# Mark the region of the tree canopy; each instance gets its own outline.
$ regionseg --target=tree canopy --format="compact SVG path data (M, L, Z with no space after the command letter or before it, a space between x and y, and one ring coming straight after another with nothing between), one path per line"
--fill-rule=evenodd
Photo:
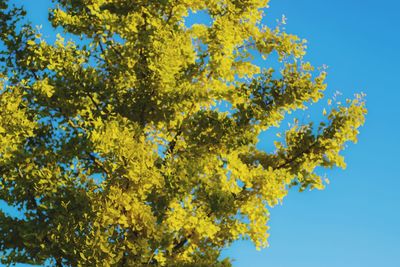
M56 0L57 5L50 12L49 19L55 28L64 31L51 43L24 19L25 12L22 8L9 6L6 0L0 0L1 78L0 97L0 200L21 211L18 216L0 210L0 247L1 261L6 264L19 263L42 264L57 266L227 266L231 263L219 257L220 250L239 239L250 239L259 249L267 245L269 208L280 203L292 187L300 189L322 189L326 183L317 168L346 167L341 153L348 141L356 142L359 127L363 124L366 110L362 96L329 106L322 122L293 123L273 140L276 151L270 152L257 149L260 133L279 127L289 113L296 115L324 96L326 72L315 68L304 60L306 41L279 28L262 24L268 0ZM185 20L197 12L202 12L210 17L210 23L188 25ZM262 56L266 61L261 65L255 59Z

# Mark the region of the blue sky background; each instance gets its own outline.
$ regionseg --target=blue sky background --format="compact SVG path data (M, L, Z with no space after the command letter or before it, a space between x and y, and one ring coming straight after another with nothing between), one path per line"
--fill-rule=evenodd
M284 14L288 20L286 30L308 40L308 54L305 58L317 66L328 65L328 85L327 96L332 96L337 89L347 97L361 91L367 93L367 105L369 112L357 145L350 145L345 154L348 166L346 170L334 170L327 172L331 182L325 190L300 193L293 190L280 206L271 209L269 248L258 252L249 242L241 241L224 251L223 255L236 259L233 266L300 267L400 267L400 176L399 172L400 102L400 17L398 13L400 9L400 0L272 0L268 9L266 21L273 22ZM47 21L48 0L12 0L26 6L30 20L36 24L43 24L43 33L54 36ZM268 140L264 140L258 145L268 147Z

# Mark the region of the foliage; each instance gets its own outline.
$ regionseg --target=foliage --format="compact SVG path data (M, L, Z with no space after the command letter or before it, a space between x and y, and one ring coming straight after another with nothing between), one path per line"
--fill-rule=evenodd
M296 123L282 132L283 137L275 140L276 151L272 153L256 149L259 134L281 124L286 115L320 100L326 87L324 71L317 72L311 64L304 61L305 41L280 29L261 24L268 0L135 0L58 0L49 17L53 25L76 37L66 41L60 34L52 45L23 20L24 10L7 6L6 0L0 0L0 36L2 41L1 68L3 75L0 99L0 199L21 211L21 218L0 211L0 249L3 263L49 264L59 266L230 266L229 260L220 261L219 251L240 238L251 239L258 248L267 246L268 208L282 201L291 187L296 185L302 190L324 187L324 180L316 171L317 167L345 167L341 153L347 141L356 141L358 129L364 122L365 106L361 97L331 108L324 122L316 125ZM211 23L187 26L184 19L197 12L205 12L210 15ZM280 67L265 69L255 64L253 58L263 56L267 63ZM224 103L230 107L223 111Z

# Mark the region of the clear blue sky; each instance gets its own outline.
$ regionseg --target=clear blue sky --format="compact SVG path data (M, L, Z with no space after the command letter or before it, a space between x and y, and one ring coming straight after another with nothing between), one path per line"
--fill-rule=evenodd
M398 13L400 9L400 1L396 0L272 0L268 11L268 21L279 19L283 14L288 18L287 31L301 36L309 41L308 58L314 65L328 64L328 95L332 95L334 91L339 90L346 96L362 91L367 94L367 105L369 112L357 145L350 145L345 154L347 159L348 167L345 171L335 170L328 173L331 183L325 190L300 193L292 191L282 205L271 209L270 232L270 248L257 252L249 242L238 242L224 252L225 256L235 258L234 266L299 267L400 267L400 176L399 172L400 102L400 17ZM49 0L14 0L14 2L23 2L27 7L30 19L37 24L43 24L46 32L47 7Z

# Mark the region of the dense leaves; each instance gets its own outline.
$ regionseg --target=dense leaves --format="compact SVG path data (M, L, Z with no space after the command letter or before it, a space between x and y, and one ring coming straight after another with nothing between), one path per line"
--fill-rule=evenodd
M276 149L273 153L257 149L259 133L281 125L287 114L306 108L323 97L325 72L315 71L311 64L304 61L305 41L280 29L260 24L269 1L263 0L157 0L58 0L49 17L54 27L60 27L75 37L66 41L60 34L54 43L50 43L36 30L24 22L22 9L7 6L6 0L0 0L1 70L3 74L0 95L0 200L20 210L20 217L0 211L0 249L3 263L25 263L64 266L230 266L229 260L219 259L220 250L239 238L249 238L259 248L267 246L268 208L281 202L293 185L302 190L324 187L324 181L315 168L346 167L341 152L348 141L356 142L359 127L363 124L366 111L362 97L358 96L344 105L330 106L323 123L292 124L275 142ZM197 12L204 12L210 16L210 23L189 25L184 21ZM254 56L266 58L265 64L281 67L266 69L253 63Z

